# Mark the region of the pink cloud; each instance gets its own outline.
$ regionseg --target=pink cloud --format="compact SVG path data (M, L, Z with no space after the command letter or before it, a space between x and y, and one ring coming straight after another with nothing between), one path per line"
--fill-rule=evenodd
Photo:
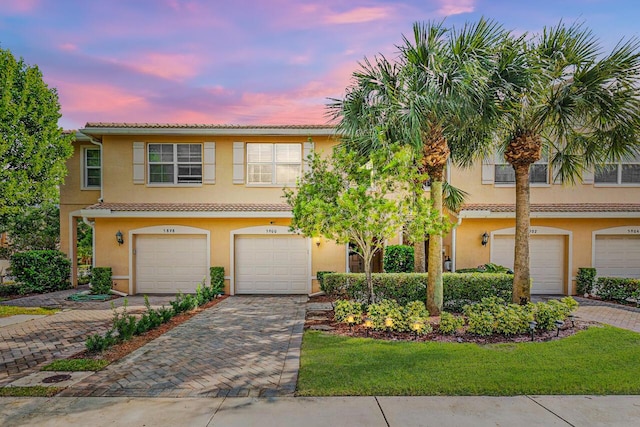
M116 86L104 84L90 83L72 83L60 80L52 82L58 90L62 107L63 114L67 114L75 115L79 113L92 116L113 116L115 111L124 116L131 111L148 108L149 106L145 99L125 91Z
M63 43L59 45L58 44L58 48L62 51L69 52L74 52L78 50L78 46L76 44L72 43Z
M0 10L13 13L22 14L29 13L37 9L40 5L40 0L18 0L20 1L12 0L0 0Z
M353 24L362 23L381 20L387 18L391 12L390 8L384 7L359 7L346 12L340 13L332 13L327 15L324 19L326 23L333 24Z
M193 77L198 74L199 69L204 59L196 55L183 54L147 53L147 54L138 55L133 63L132 68L139 72L171 80L180 81Z
M440 0L440 7L437 11L438 14L446 16L449 16L472 12L475 10L475 6L476 0Z

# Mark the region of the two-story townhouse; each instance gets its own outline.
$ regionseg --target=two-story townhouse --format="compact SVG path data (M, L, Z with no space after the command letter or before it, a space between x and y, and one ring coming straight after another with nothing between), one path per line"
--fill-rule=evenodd
M83 221L94 228L94 265L112 267L117 289L128 294L189 292L208 275L209 266L225 267L227 293L309 294L319 291L316 271L348 271L351 266L348 248L323 239L311 240L289 232L291 212L282 197L282 187L292 186L305 167L305 158L312 149L328 153L337 142L331 126L244 126L110 123L90 123L77 134L74 155L67 163L69 173L61 190L61 247L75 261L76 222ZM575 293L575 276L579 267L596 266L600 275L640 277L640 158L583 175L583 183L571 187L554 182L548 164L543 160L532 167L531 266L534 293ZM450 219L457 224L444 240L444 256L451 259L451 269L472 267L489 262L513 267L515 187L511 167L498 161L488 161L469 169L450 169L448 180L470 194L465 207ZM400 243L401 236L388 243Z
M68 162L68 175L61 189L61 247L74 261L77 221L84 221L94 228L94 266L111 266L117 290L130 294L193 292L198 283L209 278L209 267L222 266L226 270L226 293L310 294L319 290L314 272L325 270L346 271L347 249L324 240L312 241L289 231L291 213L283 198L283 186L292 186L305 167L305 159L311 150L330 151L335 142L333 128L324 126L229 126L89 123L78 134L74 147L74 154Z
M575 294L575 277L579 267L596 267L598 276L640 277L640 156L623 162L584 172L581 181L574 185L564 185L554 180L551 168L544 158L532 166L530 173L531 191L530 270L533 281L532 292L540 294ZM515 176L512 168L499 159L489 160L468 170L454 170L450 175L452 185L461 187L470 194L467 203L456 218L458 224L449 237L454 268L472 267L489 262L513 268L514 253L515 201Z

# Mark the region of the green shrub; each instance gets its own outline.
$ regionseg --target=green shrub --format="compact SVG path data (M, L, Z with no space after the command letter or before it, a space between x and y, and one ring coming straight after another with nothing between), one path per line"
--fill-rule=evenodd
M71 261L67 259L63 252L55 250L33 250L14 254L11 258L11 267L12 273L18 282L22 283L21 293L42 293L68 289L70 286Z
M362 322L362 318L363 308L359 302L346 300L337 300L334 304L334 316L336 321L339 322L346 323L347 317L353 314L354 318L354 323L358 324Z
M433 329L429 322L429 313L423 301L412 301L403 307L403 314L406 325L405 329L413 332L419 335L430 333Z
M377 330L390 330L403 331L408 330L407 324L405 320L402 307L394 300L385 300L372 304L368 306L368 316L371 320L373 324L373 328ZM386 319L391 318L392 324L391 328L386 326Z
M113 318L113 326L112 331L118 331L117 340L121 342L129 340L136 334L137 328L137 319L127 311L128 303L127 299L125 298L122 310L119 313L112 302Z
M590 294L593 292L594 282L595 284L596 269L583 267L584 268L578 268L576 279L576 291L578 295Z
M455 316L448 312L441 312L439 328L439 332L445 334L453 334L464 326L464 319L460 316Z
M214 295L224 295L224 267L210 267L210 275L211 285Z
M110 330L103 336L96 334L89 336L85 342L86 349L90 352L101 352L105 350L114 344L115 344L115 340L112 335L112 331Z
M488 264L481 265L475 268L471 268L457 269L455 273L496 273L513 274L513 271L507 267L492 263L486 263Z
M110 294L113 285L112 278L112 271L111 267L96 267L92 269L91 276L91 293L93 294L106 295Z
M639 279L604 277L599 277L596 282L596 289L597 287L596 295L604 300L623 302L630 298L634 298L634 293L640 289L640 279Z
M414 269L414 251L413 247L405 245L390 245L385 247L383 261L384 271L388 273L411 273Z
M443 276L443 298L444 302L443 307L446 311L455 312L462 312L463 307L468 304L479 302L484 298L495 297L508 301L512 299L513 276L509 274L499 273L445 273Z
M180 292L176 295L176 299L174 301L170 301L170 305L171 305L173 309L174 315L178 315L178 314L196 309L198 307L197 298L190 294L186 294L186 295Z
M317 271L316 273L316 277L318 281L321 291L325 292L325 294L329 294L328 293L325 288L324 281L324 277L326 274L335 273L335 271Z
M20 285L16 284L2 284L4 285L0 285L0 297L17 295L21 293L21 289Z

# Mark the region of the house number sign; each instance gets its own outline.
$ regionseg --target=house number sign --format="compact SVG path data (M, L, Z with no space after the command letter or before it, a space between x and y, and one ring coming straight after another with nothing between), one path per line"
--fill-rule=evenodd
M632 228L628 228L627 230L627 234L636 234L640 235L640 227L634 227Z
M173 228L163 228L163 232L166 234L170 234L175 233L175 229Z
M278 230L273 228L268 228L265 230L267 234L278 234Z

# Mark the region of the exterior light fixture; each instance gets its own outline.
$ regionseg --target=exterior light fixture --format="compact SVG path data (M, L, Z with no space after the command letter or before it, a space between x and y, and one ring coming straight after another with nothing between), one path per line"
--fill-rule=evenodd
M531 341L535 340L534 339L534 335L536 326L537 326L537 322L535 321L530 321L529 324L529 328L531 332Z
M560 330L563 325L564 325L564 321L560 320L556 320L554 323L557 329L557 333L556 335L558 338Z
M569 314L568 317L571 322L572 328L575 327L575 320L576 316L573 314Z
M349 314L346 319L346 320L349 325L350 331L351 331L355 322L355 317L353 314Z
M488 242L489 236L487 232L486 231L482 234L481 238L481 242L482 246L486 246Z
M373 327L373 323L370 317L365 317L363 325L365 328L367 338L369 335L369 330Z
M122 232L119 229L115 235L118 245L122 245L124 242L124 240Z
M319 247L321 242L320 241L320 237L314 237L314 243L315 243L317 247Z
M421 333L424 327L424 323L423 322L419 320L415 320L411 325L411 329L413 330L415 335L415 339L417 340L418 334Z
M391 335L391 331L393 327L394 323L394 322L393 318L389 317L385 318L385 326L387 330L389 336Z

